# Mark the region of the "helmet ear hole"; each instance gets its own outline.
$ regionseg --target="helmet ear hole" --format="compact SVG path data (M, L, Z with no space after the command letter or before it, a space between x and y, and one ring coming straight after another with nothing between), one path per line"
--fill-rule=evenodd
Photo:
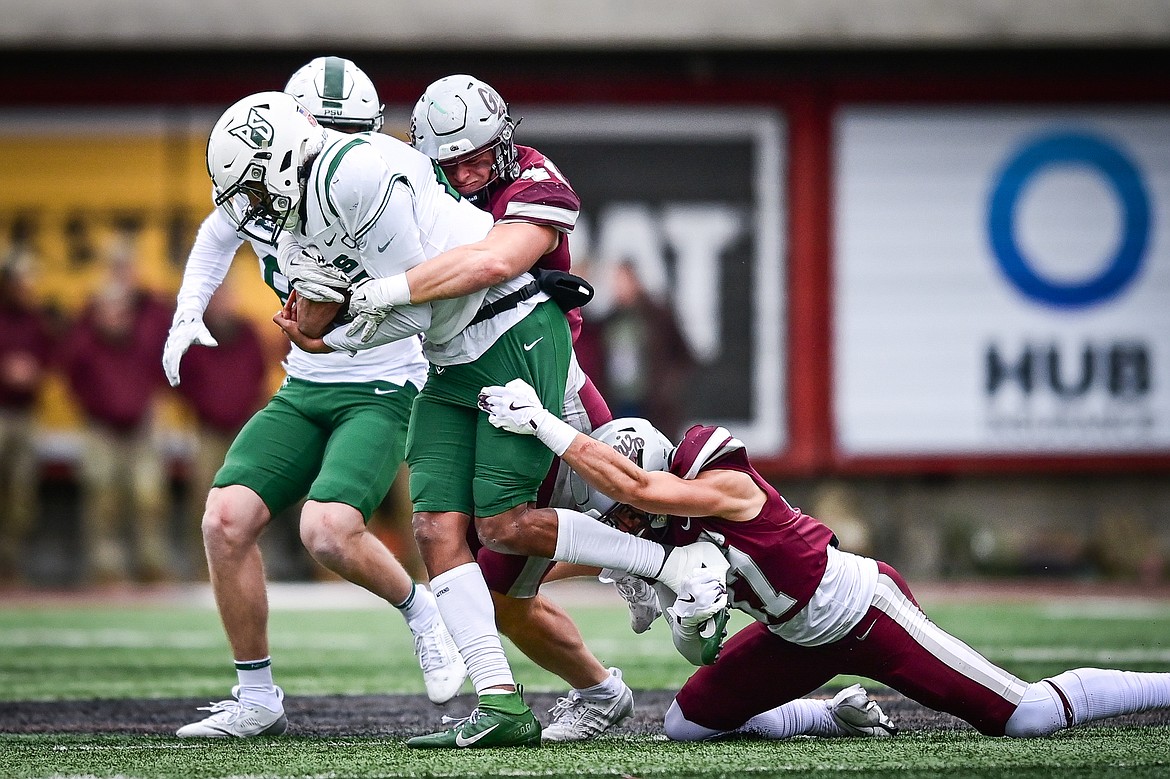
M281 173L287 170L291 167L292 161L292 154L291 150L287 150L282 160L279 170Z

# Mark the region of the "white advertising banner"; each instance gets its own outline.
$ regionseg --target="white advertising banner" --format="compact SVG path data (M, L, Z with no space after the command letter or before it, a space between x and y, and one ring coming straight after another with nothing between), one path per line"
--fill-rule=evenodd
M841 110L836 125L833 315L834 420L839 453L845 456L1166 454L1170 446L1170 111L1127 108L855 108Z

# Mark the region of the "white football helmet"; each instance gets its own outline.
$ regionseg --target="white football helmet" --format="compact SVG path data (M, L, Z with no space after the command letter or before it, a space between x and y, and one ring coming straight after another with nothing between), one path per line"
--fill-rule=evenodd
M649 471L668 471L675 446L647 420L640 418L617 418L599 427L590 436L609 445L643 469ZM620 530L641 536L664 528L667 521L666 515L653 515L628 505L619 503L587 484L574 473L571 479L579 479L584 487L574 486L573 494L587 494L586 501L578 506L580 510Z
M284 88L285 92L297 98L324 126L343 132L380 131L384 121L384 106L380 101L372 80L350 60L334 56L315 58L294 73Z
M214 126L208 140L207 165L213 184L214 205L224 208L241 233L274 244L282 230L295 227L302 198L308 161L324 147L325 131L308 110L290 95L282 92L263 92L246 97L229 107Z
M410 139L413 146L444 166L457 164L490 148L494 149L493 178L511 182L519 176L519 165L513 137L515 124L508 113L508 106L496 90L486 83L468 75L451 75L433 82L419 99L412 113L410 125Z

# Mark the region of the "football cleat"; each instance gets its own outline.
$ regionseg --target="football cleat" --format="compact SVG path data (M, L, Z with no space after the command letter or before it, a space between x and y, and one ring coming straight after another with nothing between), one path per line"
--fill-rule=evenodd
M868 697L866 690L858 683L839 691L828 703L828 708L835 723L848 735L863 737L887 737L895 735L899 732L877 703Z
M645 633L662 613L657 594L652 585L642 578L628 574L621 574L610 569L604 569L599 577L600 582L614 584L617 591L626 602L629 610L630 626L635 634Z
M725 577L730 565L717 545L707 541L699 541L688 545L675 547L666 547L667 553L661 569L655 578L676 593L680 592L683 581L697 569L708 568Z
M198 709L211 712L206 718L179 728L175 734L182 738L244 738L267 735L281 735L286 731L288 723L282 704L279 711L273 711L264 706L246 703L239 700L239 685L232 688L233 700L223 700ZM278 700L283 701L284 693L280 687L276 687Z
M446 703L458 693L467 674L467 669L455 643L441 619L436 617L432 625L428 630L415 634L415 653L422 670L424 682L428 697L434 704Z
M586 740L597 736L631 716L635 710L632 690L623 682L621 692L612 698L600 700L588 700L583 698L578 690L571 690L568 696L559 698L554 708L550 709L551 721L541 734L542 742L565 742ZM621 680L621 671L616 668L609 668L610 674Z
M526 746L538 746L541 741L541 726L529 707L522 701L522 691L519 687L511 694L482 696L478 706L466 718L455 718L443 715L442 722L451 726L448 730L407 739L406 746L413 748L453 748L457 749Z

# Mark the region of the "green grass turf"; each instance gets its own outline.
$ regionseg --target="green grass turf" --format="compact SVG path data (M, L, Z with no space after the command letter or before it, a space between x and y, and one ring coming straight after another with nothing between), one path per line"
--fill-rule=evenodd
M527 749L423 752L407 749L399 739L261 739L244 741L191 743L163 737L0 736L0 768L6 777L59 777L63 776L211 778L228 777L458 777L490 776L551 777L831 777L852 776L895 777L962 776L997 777L1155 777L1170 773L1170 727L1086 728L1041 740L1019 741L986 738L970 732L936 732L905 734L889 740L822 740L803 738L780 742L746 741L682 744L647 738L608 737L592 742Z
M594 743L525 750L420 753L406 750L399 739L284 739L221 743L188 743L167 736L147 737L0 734L0 776L190 777L655 776L665 777L774 776L1052 776L1170 776L1170 727L1087 727L1033 742L985 738L968 731L933 731L880 740L756 742L676 744L649 737L607 738ZM148 697L223 697L235 678L217 616L210 609L169 605L131 608L45 606L0 608L0 701ZM1170 669L1170 603L1065 600L1052 603L924 603L936 622L1022 678L1035 679L1071 667L1090 665L1141 670ZM273 611L271 634L278 682L296 695L418 693L419 685L409 638L399 618L387 610ZM692 669L676 655L662 623L641 637L629 633L623 607L570 607L589 645L604 662L621 665L630 684L641 689L676 689ZM563 684L509 649L517 678L532 690L563 690Z

